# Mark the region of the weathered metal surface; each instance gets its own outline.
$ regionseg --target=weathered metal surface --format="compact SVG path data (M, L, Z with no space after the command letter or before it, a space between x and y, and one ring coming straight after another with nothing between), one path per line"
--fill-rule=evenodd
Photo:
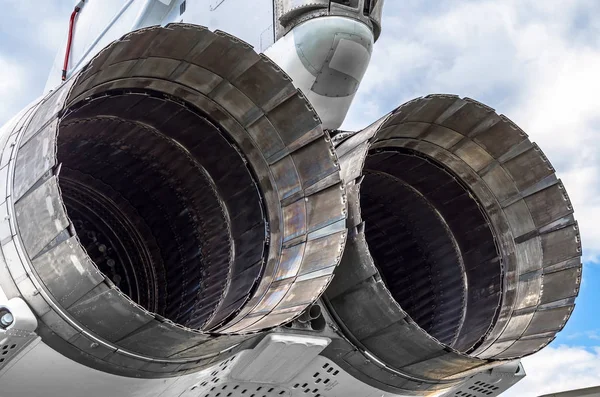
M432 385L460 380L466 373L534 353L549 343L564 326L573 308L581 279L580 242L571 204L551 165L537 146L529 141L526 134L504 116L497 116L493 110L475 101L450 95L432 95L408 102L363 131L356 133L342 133L334 139L348 193L349 225L352 234L336 276L326 295L329 305L346 334L357 347L373 355L406 379L416 378ZM371 365L360 364L357 371L373 379ZM438 226L448 233L434 232Z
M345 243L345 196L333 147L311 106L276 65L233 36L192 25L176 24L132 32L99 53L80 73L47 98L7 140L11 145L6 170L14 175L14 199L6 209L15 226L7 228L2 252L6 257L6 270L19 281L5 290L21 294L39 315L43 340L68 357L100 369L129 376L160 377L197 370L254 342L256 337L228 335L269 329L297 317L319 297L331 280Z
M46 287L58 301L62 307L68 308L87 294L98 285L105 281L104 277L95 266L80 245L74 236L41 254L31 262L43 281Z
M16 204L15 208L17 216L17 222L22 225L36 225L36 228L23 228L21 234L22 239L28 254L31 258L35 258L43 248L49 244L63 231L68 227L69 223L61 202L59 198L59 190L57 178L52 177L35 189L32 193L25 197Z
M440 397L462 396L462 395L474 397L489 397L499 396L520 381L523 380L526 375L522 365L517 361L515 362L510 362L494 368L469 377L466 381L457 388L453 389L448 392L441 395Z
M312 19L328 16L340 16L356 20L368 26L373 31L376 41L381 33L382 12L383 10L384 0L354 0L349 2L341 0L276 0L274 3L275 19L276 23L275 28L275 38L277 40L289 33L293 28L303 23Z
M276 6L276 17L279 21L284 26L292 20L305 13L316 10L328 10L330 1L328 0L278 0L275 2Z

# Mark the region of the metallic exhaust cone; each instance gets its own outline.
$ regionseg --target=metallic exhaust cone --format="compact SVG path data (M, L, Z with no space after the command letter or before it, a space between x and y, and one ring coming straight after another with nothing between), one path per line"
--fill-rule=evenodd
M459 381L474 370L531 354L547 345L564 326L573 309L581 278L581 250L578 230L568 196L550 164L537 145L530 142L525 133L504 116L477 102L448 95L433 95L408 102L364 130L356 133L341 133L334 138L348 195L349 219L349 237L345 253L332 284L326 292L326 300L348 338L363 352L364 359L344 358L351 370L382 384L405 390L439 390Z
M226 335L252 333L280 325L300 315L326 288L341 257L346 235L345 199L333 146L310 105L274 63L231 35L192 25L177 24L134 31L103 50L79 73L6 127L2 136L2 158L7 200L3 210L11 222L1 246L12 277L0 277L3 289L26 300L40 319L40 334L49 345L73 359L109 372L138 376L155 377L195 370L240 348L251 336Z

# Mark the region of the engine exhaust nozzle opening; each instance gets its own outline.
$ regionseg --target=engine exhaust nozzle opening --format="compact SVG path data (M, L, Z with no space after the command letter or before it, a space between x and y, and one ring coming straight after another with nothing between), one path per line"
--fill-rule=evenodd
M346 238L344 191L332 143L311 106L276 64L233 36L190 24L172 24L133 31L105 48L84 69L34 106L13 135L19 142L14 152L12 197L18 233L15 239L25 255L19 264L33 276L35 293L23 298L37 308L44 340L63 354L97 368L121 374L147 376L149 372L170 373L189 361L189 369L202 366L201 358L228 352L261 331L276 327L297 317L318 299L331 280ZM150 368L157 359L167 367ZM97 358L104 350L113 353ZM113 359L123 364L116 369Z
M257 263L262 258L266 231L260 194L240 152L214 124L197 112L158 93L147 92L103 93L101 97L89 98L72 111L68 111L58 127L58 160L62 165L59 182L64 202L80 242L95 264L122 292L147 310L188 328L202 329L218 308L231 277L235 241L240 241L240 231L250 231L246 245L254 247L246 251L248 262Z
M402 382L423 382L427 384L458 381L478 369L535 353L552 341L571 315L579 288L581 269L581 246L573 210L564 188L546 157L518 126L492 109L471 99L448 95L429 95L406 103L358 133L339 133L334 139L348 193L349 227L352 231L338 272L324 299L353 344L398 371ZM369 376L377 371L371 367L363 373Z
M362 217L365 224L365 236L371 254L384 282L397 302L417 324L438 341L460 351L466 351L476 343L490 326L500 301L502 277L502 269L489 224L469 189L440 165L413 152L391 148L371 151L366 159L360 193Z

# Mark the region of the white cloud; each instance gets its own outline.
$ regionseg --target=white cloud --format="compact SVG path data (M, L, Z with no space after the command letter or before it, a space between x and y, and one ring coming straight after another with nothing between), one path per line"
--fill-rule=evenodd
M75 1L53 0L47 0L42 2L35 0L4 0L3 7L7 15L13 15L12 19L5 23L16 23L19 34L24 34L31 39L30 45L44 51L48 51L54 53L58 44L64 41L68 29L70 13L75 5ZM38 65L41 67L46 65Z
M32 0L5 0L2 5L3 12L11 17L3 19L3 31L10 33L0 37L0 70L2 74L0 78L0 127L29 103L38 97L42 92L58 47L64 41L69 22L69 16L74 3L57 0L50 0L41 2Z
M0 53L0 71L2 71L2 78L0 78L0 102L3 106L0 106L0 121L9 119L21 110L21 104L18 99L15 104L14 97L20 98L30 88L27 83L27 76L24 68L19 64L8 58L3 58Z
M548 347L534 355L523 359L523 363L527 376L521 381L501 396L505 397L533 397L551 393L596 386L600 386L600 346L590 349L579 347L561 346L557 347Z
M431 2L386 2L383 35L376 46L371 66L366 75L345 127L349 129L361 128L409 99L431 93L451 93L474 98L494 107L519 124L544 151L555 166L566 187L574 206L581 229L585 261L598 261L600 254L600 153L600 114L598 109L600 86L600 22L590 16L600 12L600 3L590 0L559 1L511 0L450 1L441 9ZM421 8L431 6L426 12Z

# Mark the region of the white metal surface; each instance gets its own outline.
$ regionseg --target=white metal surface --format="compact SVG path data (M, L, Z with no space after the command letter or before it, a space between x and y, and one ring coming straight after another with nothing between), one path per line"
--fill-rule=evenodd
M22 352L26 350L32 343L39 341L38 337L34 332L38 324L34 315L25 302L19 298L14 298L7 301L3 301L0 296L0 313L8 311L13 320L11 324L4 329L0 328L0 376L10 368L14 359Z
M181 394L177 394L178 397L314 397L392 397L396 395L378 390L358 381L326 358L322 356L317 356L296 376L288 382L275 382L239 381L232 376L240 365L252 365L257 372L267 369L271 364L256 361L248 362L247 358L251 356L251 352L246 352L220 364L211 371L198 378L197 382L189 387ZM296 338L297 336L286 335L286 338ZM270 343L276 343L277 338L273 338ZM294 355L288 358L293 359Z
M122 377L94 370L79 364L57 353L41 341L32 349L23 352L13 360L12 367L0 374L0 396L5 397L16 397L20 396L35 397L60 396L65 397L99 397L112 396L135 397L333 397L393 397L393 394L383 392L358 381L329 360L321 356L316 356L297 374L290 380L285 382L272 382L279 376L271 371L275 363L263 360L260 353L268 351L283 341L289 346L309 344L314 347L321 347L327 341L322 338L313 338L309 343L305 336L285 335L274 335L258 348L259 354L251 350L242 352L231 358L201 372L176 378L158 379L139 379ZM240 366L251 366L256 374L265 371L270 372L270 378L259 381L242 381L234 378L234 374L239 373ZM277 363L284 364L279 370L282 378L298 369L297 363L291 372L289 367L297 357L295 349L283 350L286 357L281 356Z
M280 384L289 382L297 376L330 342L328 338L281 334L270 334L261 341L255 349L242 360L238 360L232 371L231 378L242 381Z
M317 356L305 369L290 382L284 383L239 382L231 378L230 368L228 364L223 365L204 378L198 383L190 387L181 397L278 397L282 396L291 397L393 397L393 394L383 392L358 381L338 367L329 360L321 356ZM243 357L236 357L231 363L235 367L237 361Z
M97 371L79 364L59 354L41 341L31 350L15 358L13 366L0 375L1 397L16 397L20 396L35 397L60 396L69 397L79 397L83 396L92 397L118 396L129 397L158 397L178 379L160 379L152 380L121 377ZM177 396L172 393L165 396Z
M335 52L330 62L330 67L348 75L360 81L362 79L365 72L364 65L368 65L370 58L370 53L365 47L353 41L345 39L341 39Z
M273 0L254 0L250 1L230 0L186 0L186 10L184 14L173 19L167 16L166 23L180 21L205 26L212 30L221 30L237 37L254 47L256 52L262 52L274 43L273 15ZM175 4L179 4L182 0L177 0ZM180 9L178 5L174 9Z
M523 379L526 375L521 362L517 361L508 362L504 365L483 371L469 378L459 387L443 394L442 397L493 397L498 396Z
M6 364L0 363L0 396L5 397L19 396L38 397L54 396L75 397L129 396L160 397L306 397L389 397L398 396L374 388L356 379L325 357L318 355L330 342L328 338L289 334L270 334L252 350L247 350L200 372L174 378L158 379L142 379L122 377L98 371L84 366L61 355L42 342L32 330L37 326L36 318L21 299L13 299L0 307L8 307L15 316L15 324L7 331L0 331L0 361L6 356ZM526 373L517 361L476 375L468 379L460 388L440 395L447 396L481 397L497 396L524 377Z
M264 53L275 62L291 77L295 86L300 89L309 100L319 115L326 129L338 129L344 120L369 63L374 39L371 30L362 23L348 18L332 16L312 19L297 26Z

